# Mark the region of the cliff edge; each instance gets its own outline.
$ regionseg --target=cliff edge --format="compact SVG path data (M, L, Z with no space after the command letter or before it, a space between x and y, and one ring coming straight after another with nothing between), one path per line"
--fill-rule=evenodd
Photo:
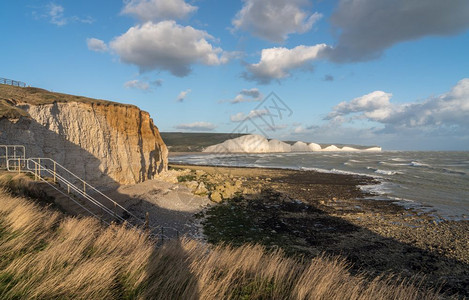
M51 92L36 88L24 88L0 85L0 144L17 144L26 146L26 157L50 157L86 180L97 185L128 184L138 183L154 177L167 169L167 160L168 150L149 114L132 105L127 105L108 101Z

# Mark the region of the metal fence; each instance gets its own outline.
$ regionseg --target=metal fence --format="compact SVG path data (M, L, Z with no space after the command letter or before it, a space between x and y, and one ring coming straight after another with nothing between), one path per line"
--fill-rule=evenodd
M19 81L14 80L5 78L0 78L0 84L10 85L15 86L21 87L25 87L27 86L26 83Z

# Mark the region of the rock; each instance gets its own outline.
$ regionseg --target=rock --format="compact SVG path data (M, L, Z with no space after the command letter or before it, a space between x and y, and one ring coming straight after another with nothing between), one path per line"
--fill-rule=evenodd
M210 195L210 200L215 201L213 202L219 203L223 200L222 195L218 192L212 192Z
M195 181L186 181L188 182L184 182L184 185L188 187L192 193L196 193L195 192L197 189L199 185L199 183Z
M198 195L203 195L208 193L208 191L203 182L200 182L197 187L195 191L193 192Z
M195 172L198 177L202 176L206 174L206 172L202 170L196 170Z
M0 91L0 96L14 99L14 107L22 110L30 116L22 116L17 119L0 118L0 144L17 144L26 146L26 157L48 157L53 159L93 185L134 184L153 178L167 169L167 160L168 150L161 137L149 114L132 105L126 105L102 100L98 100L48 92L44 90L29 88L17 88L21 90ZM53 97L54 101L39 97Z

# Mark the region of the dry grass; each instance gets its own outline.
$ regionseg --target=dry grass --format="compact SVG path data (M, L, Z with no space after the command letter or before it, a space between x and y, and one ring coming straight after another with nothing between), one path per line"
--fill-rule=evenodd
M127 229L121 226L102 227L97 221L89 218L81 219L71 218L41 207L23 198L15 198L0 190L0 299L44 298L83 299L297 299L437 299L437 293L422 291L413 284L388 278L377 278L370 282L363 277L350 275L345 262L341 259L322 257L307 261L299 261L284 257L281 252L266 252L261 246L249 245L235 248L219 246L214 248L196 241L185 239L168 243L158 249L141 231Z

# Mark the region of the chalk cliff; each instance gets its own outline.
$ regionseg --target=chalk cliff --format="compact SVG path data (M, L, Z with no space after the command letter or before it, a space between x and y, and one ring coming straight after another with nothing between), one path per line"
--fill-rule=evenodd
M16 144L25 145L27 157L47 157L52 158L92 184L103 185L116 184L131 184L141 182L154 177L167 169L167 158L168 150L148 113L143 111L132 105L126 105L107 101L47 92L39 89L17 88L1 86L0 91L0 99L5 107L9 105L19 112L16 117L11 113L7 116L2 116L0 108L0 144Z

